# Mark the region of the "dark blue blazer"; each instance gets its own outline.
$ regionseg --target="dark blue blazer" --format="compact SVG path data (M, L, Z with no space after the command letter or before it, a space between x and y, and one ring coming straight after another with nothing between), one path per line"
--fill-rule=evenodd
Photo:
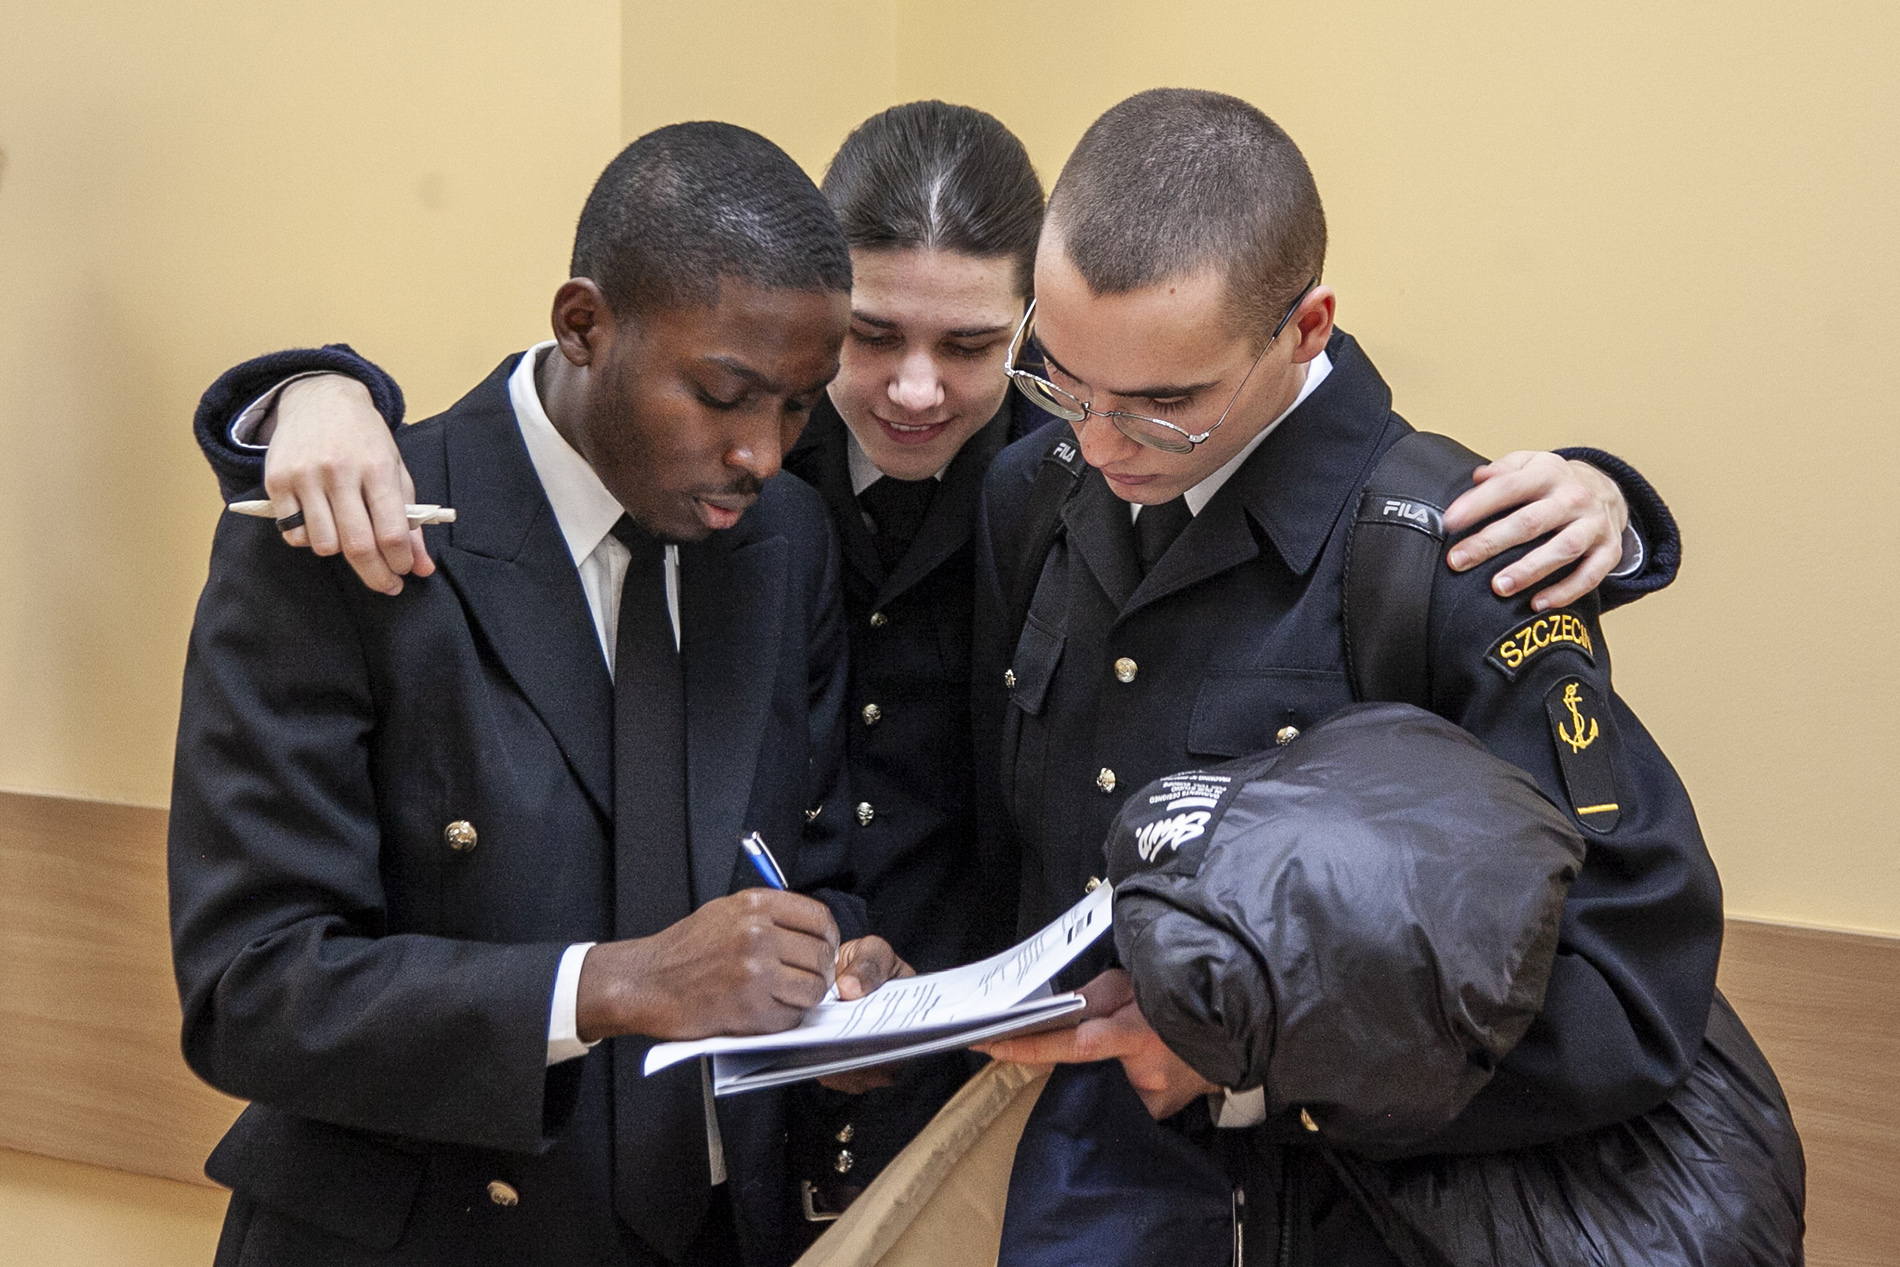
M581 1059L545 1068L549 1006L558 959L571 942L613 939L627 921L613 910L611 685L579 579L518 432L506 389L513 356L445 414L397 433L420 499L455 506L457 522L425 530L440 570L392 599L363 589L343 562L284 547L271 522L228 515L220 522L187 658L170 829L171 916L188 1063L213 1086L252 1101L206 1168L236 1191L220 1261L250 1264L649 1262L611 1214L610 1062L639 1059L639 1040L611 1040ZM847 689L836 548L819 498L795 481L771 481L737 528L680 549L693 895L699 903L754 882L736 844L751 829L773 841L796 887L814 891L846 874L841 712ZM782 1097L768 1092L719 1102L731 1191L749 1263L781 1263L792 1256ZM830 896L846 937L864 932L861 902ZM450 848L443 829L458 820L476 827L474 848ZM490 1199L497 1179L520 1194L512 1207Z

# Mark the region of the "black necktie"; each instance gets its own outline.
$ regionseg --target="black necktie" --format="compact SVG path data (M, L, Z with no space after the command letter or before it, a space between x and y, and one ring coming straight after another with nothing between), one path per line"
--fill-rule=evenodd
M632 552L620 599L615 658L614 745L615 936L622 939L652 935L692 913L686 798L685 703L682 671L666 600L663 545L623 515L612 531ZM709 1208L712 1193L699 1061L687 1061L650 1078L640 1074L646 1041L629 1037L614 1042L615 1206L621 1217L650 1245L676 1261L692 1242Z
M918 535L939 482L934 478L903 480L884 475L859 493L859 504L875 524L875 546L886 573L895 567Z
M1142 575L1146 576L1192 519L1193 515L1183 495L1161 504L1144 506L1134 523L1138 558Z

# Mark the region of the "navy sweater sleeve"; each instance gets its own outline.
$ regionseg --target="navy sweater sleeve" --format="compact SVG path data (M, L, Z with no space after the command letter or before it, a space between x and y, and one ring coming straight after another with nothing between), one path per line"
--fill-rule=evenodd
M1645 544L1644 565L1631 576L1606 578L1598 590L1601 610L1608 611L1671 585L1676 578L1681 564L1681 541L1678 527L1670 510L1655 488L1629 463L1602 450L1583 446L1555 450L1559 457L1591 463L1617 483L1630 507L1631 523Z
M230 439L231 424L246 407L286 378L306 372L323 371L339 373L363 382L375 406L393 428L401 425L405 405L400 387L387 373L340 342L317 348L288 349L253 358L226 371L204 392L193 419L194 435L219 480L222 493L228 501L260 486L263 480L263 452L236 446Z

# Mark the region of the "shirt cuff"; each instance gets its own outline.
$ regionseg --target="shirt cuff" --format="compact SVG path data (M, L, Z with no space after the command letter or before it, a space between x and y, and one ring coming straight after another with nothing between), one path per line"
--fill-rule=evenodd
M1607 575L1612 579L1622 579L1632 576L1641 571L1646 560L1646 552L1642 538L1633 525L1626 525L1622 538L1622 550L1621 559L1617 567Z
M1257 1126L1265 1122L1267 1116L1264 1086L1244 1091L1225 1090L1210 1094L1210 1110L1216 1127L1223 1129L1235 1129Z
M304 371L287 377L275 385L240 412L230 425L228 436L230 441L235 447L249 451L262 452L268 448L268 439L258 442L255 438L283 390L290 384L300 380L334 372L329 370Z
M562 956L555 979L548 1030L547 1065L551 1066L585 1055L596 1044L580 1041L577 1032L577 1006L579 977L586 954L595 943L580 943L569 946Z

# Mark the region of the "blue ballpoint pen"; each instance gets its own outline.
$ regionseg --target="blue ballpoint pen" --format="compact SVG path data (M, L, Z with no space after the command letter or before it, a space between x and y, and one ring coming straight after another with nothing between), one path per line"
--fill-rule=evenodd
M768 887L783 891L789 887L781 869L759 833L754 831L742 839L741 844L752 864Z

